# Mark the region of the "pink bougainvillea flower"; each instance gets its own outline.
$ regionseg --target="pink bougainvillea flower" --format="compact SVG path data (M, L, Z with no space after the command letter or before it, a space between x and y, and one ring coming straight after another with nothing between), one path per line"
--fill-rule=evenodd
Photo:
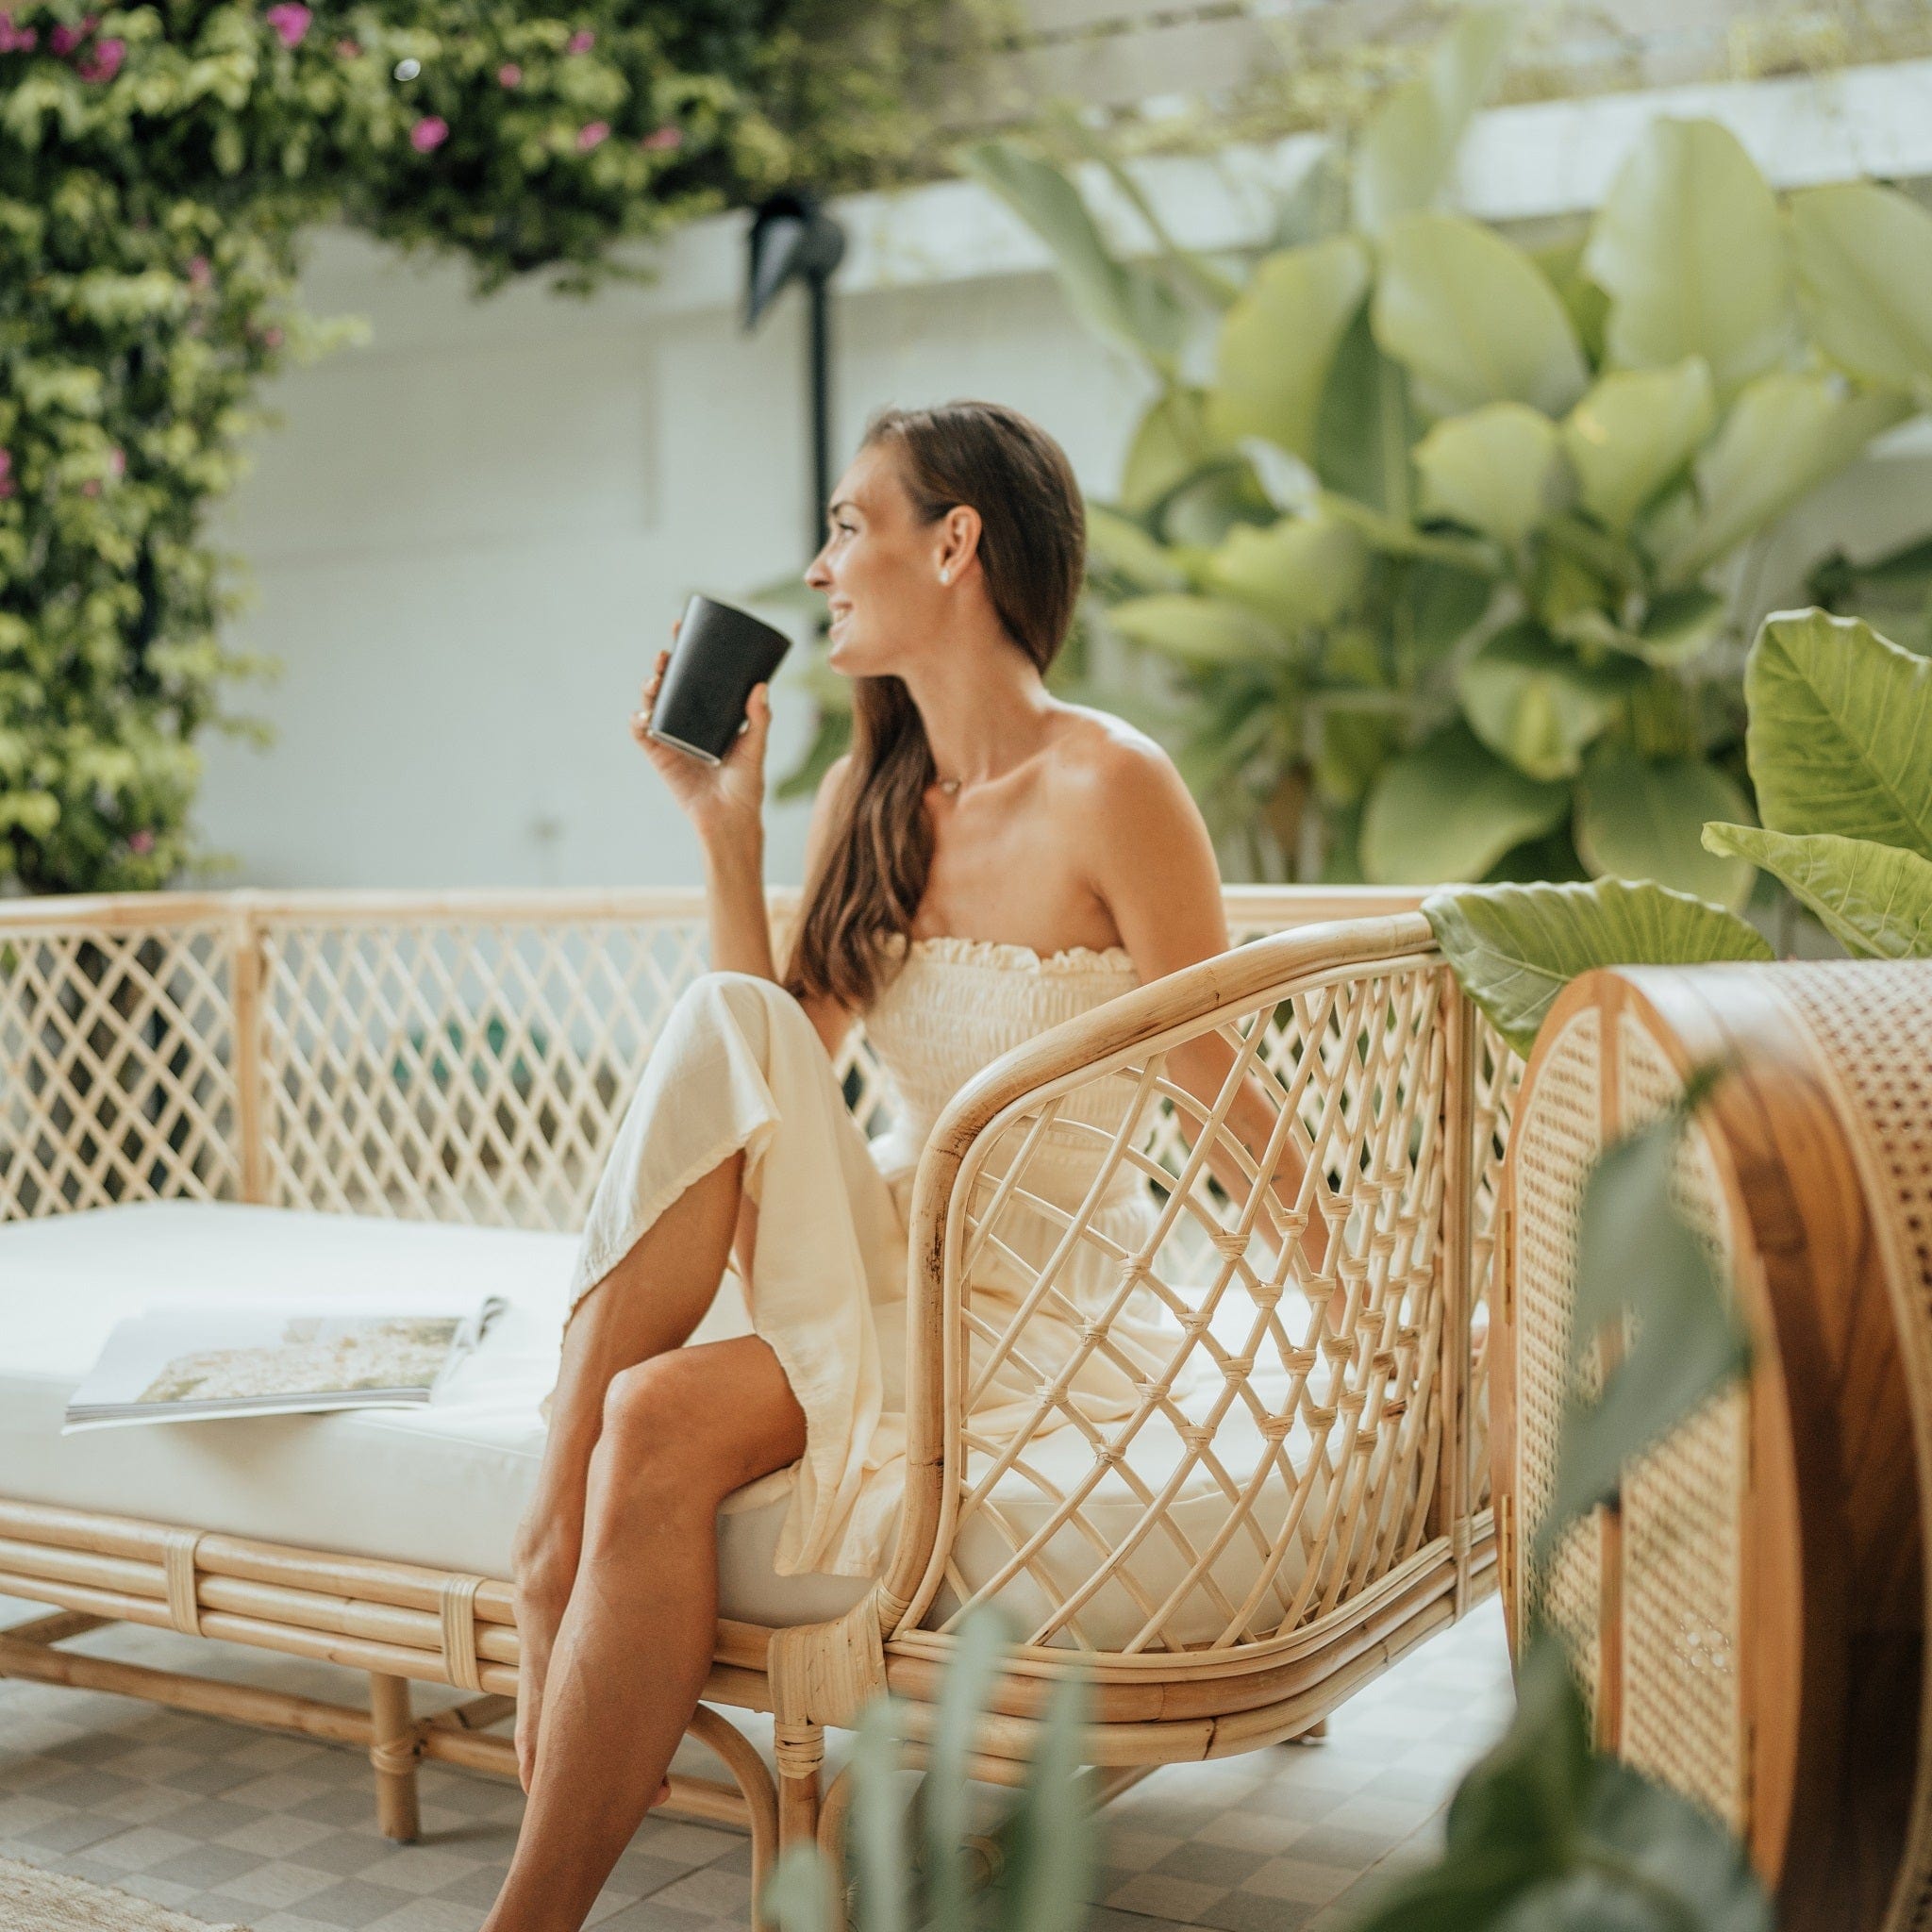
M145 855L153 849L155 842L154 833L150 829L142 828L129 835L127 841L129 849L138 854Z
M126 462L125 451L116 445L109 452L109 466L114 475L118 478L125 475Z
M261 339L263 345L271 349L279 347L284 340L284 334L281 328L272 325L262 330Z
M450 131L447 122L440 116L425 116L412 126L409 138L412 145L419 153L430 153L446 140Z
M109 38L98 42L88 59L80 64L77 71L82 78L91 82L106 82L112 79L124 62L125 55L125 42Z
M499 68L497 75L500 85L506 89L515 89L520 85L523 78L523 71L517 63L506 62Z
M202 255L197 255L190 260L187 270L188 278L192 286L198 290L204 290L208 287L212 279L211 267L208 258Z
M52 27L49 42L51 51L58 56L64 56L72 52L83 37L83 29L64 24Z
M681 127L668 124L660 126L641 140L638 145L646 150L671 150L681 146L685 136Z
M101 488L100 479L92 477L84 480L80 487L82 495L92 498L99 495Z
M591 29L580 29L573 35L568 44L568 51L573 54L580 54L588 52L595 45L595 34Z
M608 137L610 130L608 122L597 121L583 125L578 131L576 144L579 151L589 151L596 147Z
M12 459L9 451L0 447L0 498L10 497L14 492L15 486L11 476Z
M31 52L37 44L38 37L36 30L16 26L9 12L0 11L0 54L14 52Z
M357 58L362 51L358 43L352 39L345 38L338 41L336 44L336 51L339 57L345 59Z
M293 48L303 41L309 29L313 16L310 8L297 0L278 0L278 4L270 7L265 10L264 19L275 31L286 48Z

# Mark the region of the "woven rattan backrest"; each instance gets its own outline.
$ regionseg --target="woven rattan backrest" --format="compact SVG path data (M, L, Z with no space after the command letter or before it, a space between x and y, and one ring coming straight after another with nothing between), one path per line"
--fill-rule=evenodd
M1507 1067L1477 1048L1473 1018L1418 919L1353 929L1329 966L1300 946L1257 948L1243 963L1250 991L1212 1005L1217 979L1165 983L1110 1009L1113 1029L1145 1024L1141 1038L1082 1056L1006 1100L969 1139L954 1176L944 1255L948 1516L901 1623L944 1637L974 1604L995 1596L1023 1618L1027 1644L1101 1649L1128 1659L1181 1651L1220 1656L1287 1645L1469 1520L1468 1250L1460 1246L1474 1189L1476 1061L1486 1094L1501 1092ZM1246 1179L1286 1147L1301 1158L1301 1192L1274 1206L1290 1232L1315 1220L1330 1231L1318 1262L1299 1239L1276 1247L1260 1237ZM1231 1058L1218 1092L1197 1095L1175 1075L1174 1057L1211 1034ZM1242 1138L1230 1124L1241 1086L1261 1108ZM998 1092L956 1102L975 1119ZM1166 1008L1191 1002L1186 1017L1163 1027Z
M26 1218L142 1197L246 1199L285 1207L564 1230L577 1227L652 1041L682 987L708 963L704 900L698 891L369 893L241 891L0 901L0 1219ZM1229 893L1230 919L1243 935L1351 909L1351 895L1245 891ZM870 1132L882 1124L883 1085L861 1027L852 1029L840 1068L853 1109ZM782 934L797 894L774 892L774 927ZM1358 895L1369 911L1400 895Z

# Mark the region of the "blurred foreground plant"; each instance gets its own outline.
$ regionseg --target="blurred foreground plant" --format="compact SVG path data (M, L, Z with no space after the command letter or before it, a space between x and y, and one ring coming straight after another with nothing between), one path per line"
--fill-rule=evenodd
M1771 1932L1772 1911L1740 1847L1714 1817L1591 1746L1589 1719L1558 1635L1541 1625L1533 1590L1514 1720L1504 1736L1466 1774L1451 1803L1442 1855L1375 1897L1351 1924L1356 1932ZM1671 1113L1607 1149L1584 1190L1566 1407L1552 1510L1539 1528L1533 1576L1578 1518L1616 1496L1624 1466L1696 1412L1748 1365L1748 1345L1701 1242L1675 1208L1668 1184L1684 1124L1707 1084L1700 1078ZM893 1707L882 1699L862 1713L856 1742L847 1843L857 1932L1074 1932L1088 1914L1095 1835L1082 1771L1085 1685L1074 1665L1054 1696L1024 1792L992 1835L990 1886L975 1899L968 1887L968 1789L974 1725L990 1703L1004 1633L991 1606L971 1612L945 1681L922 1798L919 1867L906 1819ZM831 1932L832 1877L817 1847L795 1847L779 1860L763 1904L781 1932ZM1631 1336L1620 1364L1592 1390L1582 1374L1585 1359L1606 1331Z
M970 1779L975 1732L987 1709L1011 1627L994 1604L980 1604L963 1617L939 1706L914 1825L908 1823L897 1707L884 1696L860 1714L850 1765L854 1788L844 1843L856 1924L865 1932L971 1932L990 1921L1007 1932L1074 1932L1086 1918L1088 1894L1096 1864L1091 1781L1080 1757L1090 1691L1078 1660L1072 1659L1041 1721L1039 1750L1020 1796L989 1834L974 1837ZM783 1932L826 1932L827 1911L836 1908L829 1863L815 1846L794 1846L779 1859L768 1886L763 1908ZM975 1860L989 1875L981 1891L972 1883Z

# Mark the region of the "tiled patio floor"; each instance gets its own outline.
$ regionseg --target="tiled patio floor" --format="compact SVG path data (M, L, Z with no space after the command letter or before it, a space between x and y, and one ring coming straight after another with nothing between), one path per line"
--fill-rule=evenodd
M524 1798L512 1784L432 1764L421 1769L422 1841L393 1846L375 1831L371 1771L360 1750L266 1733L95 1693L0 1679L0 1853L142 1894L197 1917L275 1932L473 1932L496 1892L513 1843ZM1499 1609L1491 1602L1364 1690L1332 1719L1327 1743L1160 1770L1108 1808L1092 1932L1162 1932L1180 1924L1245 1932L1341 1932L1355 1903L1394 1868L1427 1856L1455 1780L1507 1719L1508 1675ZM650 1819L620 1861L591 1920L603 1932L697 1932L748 1922L749 1846L730 1830ZM347 1701L358 1680L328 1667L124 1625L79 1640L72 1648ZM44 1610L0 1598L0 1624ZM689 1769L714 1776L712 1763L693 1748ZM420 1691L424 1710L455 1699Z

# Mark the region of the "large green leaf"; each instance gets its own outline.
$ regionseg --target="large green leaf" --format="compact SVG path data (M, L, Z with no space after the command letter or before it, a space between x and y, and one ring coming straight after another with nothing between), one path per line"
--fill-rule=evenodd
M1268 528L1244 525L1233 529L1207 562L1208 589L1250 606L1286 632L1328 625L1359 603L1366 577L1370 548L1358 529L1319 509L1310 516L1287 518Z
M1784 238L1773 192L1734 134L1716 122L1658 119L1652 122L1624 163L1594 223L1585 258L1590 274L1610 297L1606 338L1612 361L1625 367L1660 367L1697 356L1708 365L1721 399L1784 361L1794 341L1794 319Z
M1291 648L1281 630L1247 605L1225 598L1164 593L1125 600L1108 609L1108 622L1132 641L1192 667L1288 661Z
M1459 668L1456 686L1465 717L1482 741L1531 778L1549 780L1573 776L1581 769L1583 752L1612 723L1628 694L1647 675L1627 658L1607 658L1595 664L1587 663L1572 649L1552 640L1533 622L1524 620L1495 633Z
M1593 873L1633 880L1651 880L1736 911L1742 908L1753 884L1750 865L1708 851L1703 834L1706 820L1742 817L1749 808L1740 790L1724 772L1695 758L1647 759L1627 745L1604 743L1588 760L1578 796L1574 833L1579 853Z
M1371 269L1366 247L1353 236L1341 236L1269 257L1260 263L1245 293L1226 311L1220 332L1215 384L1208 399L1208 421L1213 433L1227 443L1256 434L1312 462L1322 399L1338 349L1368 290Z
M967 1867L973 1792L967 1768L1000 1671L1002 1651L1012 1637L1006 1614L998 1605L981 1602L966 1612L941 1685L929 1752L929 1771L923 1792L925 1858L931 1885L931 1923L936 1932L968 1932L974 1920Z
M1839 376L1780 371L1759 377L1742 391L1712 442L1695 465L1699 510L1660 543L1657 562L1659 580L1669 587L1688 582L1852 461L1876 435L1909 412L1908 401L1894 391L1850 391Z
M1423 531L1408 523L1339 492L1324 491L1317 499L1317 508L1358 530L1373 547L1391 557L1429 561L1485 579L1494 579L1504 573L1504 555L1491 540L1444 532Z
M1790 220L1801 305L1810 334L1825 354L1850 372L1875 384L1924 391L1932 383L1932 213L1904 194L1870 182L1844 182L1801 191L1790 198Z
M1900 847L1830 834L1794 836L1742 824L1713 823L1704 827L1704 841L1713 852L1733 855L1775 875L1853 954L1886 958L1932 958L1932 860Z
M1365 804L1360 848L1363 867L1373 883L1413 884L1480 878L1512 847L1551 830L1566 817L1570 802L1569 787L1535 782L1495 757L1460 724L1446 727L1415 749L1390 762L1377 776Z
M1716 422L1713 390L1708 366L1694 357L1669 369L1617 371L1602 376L1574 408L1563 425L1563 444L1576 476L1582 506L1612 531L1625 532L1639 510L1687 465Z
M1580 884L1494 885L1433 893L1422 905L1438 941L1464 988L1512 1045L1526 1055L1549 1006L1572 978L1594 967L1620 964L1690 964L1724 959L1771 959L1772 947L1754 928L1729 911L1657 885L1605 878Z
M1680 667L1697 658L1726 626L1728 608L1725 599L1718 593L1694 587L1654 597L1630 646L1648 662L1668 667Z
M1178 558L1133 518L1091 502L1085 507L1089 560L1096 560L1135 590L1143 592L1185 591L1190 577Z
M970 143L959 152L962 168L1003 200L1048 245L1057 275L1074 310L1087 325L1142 356L1170 375L1174 374L1186 332L1187 311L1165 280L1142 267L1118 260L1093 220L1076 186L1060 169L1004 139Z
M1408 369L1418 384L1418 399L1436 415L1447 414L1502 401L1524 402L1552 417L1566 411L1586 388L1587 367L1566 309L1527 256L1492 231L1462 217L1424 212L1397 218L1380 239L1381 269L1370 307L1376 343Z
M1408 521L1412 506L1410 465L1415 428L1407 371L1378 349L1371 326L1369 306L1365 303L1341 341L1319 410L1314 464L1321 480L1327 488L1403 523Z
M1396 216L1432 206L1441 195L1450 177L1454 156L1471 118L1502 70L1513 22L1513 8L1471 6L1440 39L1424 72L1389 92L1364 125L1355 158L1353 197L1356 225L1365 232L1376 232Z
M1497 403L1437 423L1416 449L1414 458L1422 485L1422 508L1425 515L1442 515L1513 545L1541 526L1566 503L1573 480L1554 424L1537 410L1519 403Z
M1143 412L1126 458L1121 490L1122 506L1131 514L1143 515L1224 452L1207 427L1206 391L1196 387L1174 386L1167 390Z
M1816 609L1774 615L1765 621L1746 660L1745 688L1749 712L1747 754L1760 817L1770 829L1799 835L1836 834L1900 846L1932 858L1932 661L1899 649L1857 619L1840 619Z

